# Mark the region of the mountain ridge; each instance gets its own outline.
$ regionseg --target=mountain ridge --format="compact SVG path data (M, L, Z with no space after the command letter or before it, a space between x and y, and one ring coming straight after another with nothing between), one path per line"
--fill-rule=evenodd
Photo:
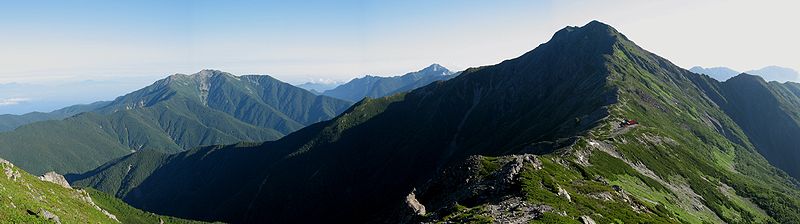
M304 126L332 117L349 106L349 102L314 94L267 76L238 76L215 70L204 70L193 75L172 75L151 85L120 97L98 108L60 120L43 121L22 126L11 132L0 133L0 154L32 173L42 173L52 170L63 173L84 172L110 160L138 150L158 150L164 152L177 152L204 145L227 144L243 141L261 141L277 139ZM66 158L73 162L65 162Z
M80 113L90 111L105 106L109 101L101 101L88 104L75 105L56 110L49 112L32 112L20 115L14 115L8 114L0 115L0 132L13 130L20 126L40 121L55 120L63 119Z
M775 81L776 82L796 82L800 81L800 73L790 68L782 67L772 65L774 66L767 66L763 68L741 72L725 67L714 67L706 68L699 66L692 67L689 71L699 74L705 74L721 82L725 81L742 73L759 76L769 82Z
M568 222L596 220L601 223L620 221L653 223L800 222L797 181L765 160L740 126L718 104L723 97L710 79L683 69L639 47L614 28L595 20L581 27L567 27L555 33L551 40L520 56L495 65L468 69L453 79L437 82L413 91L375 99L365 98L333 119L309 126L276 141L207 147L171 155L151 157L164 161L141 173L119 173L128 163L110 164L78 178L70 178L73 183L105 189L137 207L180 217L237 222L310 222L336 219L354 222L381 222L403 220L411 222L517 220L521 222ZM124 186L117 183L133 174L139 182ZM526 211L523 215L511 211Z
M458 74L453 72L438 64L434 63L418 71L408 73L398 76L386 77L367 75L363 77L357 78L329 90L323 91L321 95L325 95L355 102L367 97L376 98L391 95L396 93L409 91L426 85L436 81L450 79Z

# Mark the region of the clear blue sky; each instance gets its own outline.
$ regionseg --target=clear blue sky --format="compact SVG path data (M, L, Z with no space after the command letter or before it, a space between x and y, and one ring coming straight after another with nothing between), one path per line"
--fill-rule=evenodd
M525 14L540 15L547 13L548 2L508 1L501 3L490 1L302 1L176 1L18 1L5 3L0 12L0 26L4 35L0 39L3 47L12 49L1 54L15 64L12 71L5 71L1 75L43 75L41 79L57 76L92 76L107 73L118 73L126 75L162 75L180 72L188 73L203 68L231 69L235 72L269 73L283 75L289 81L299 81L308 77L344 79L365 73L391 74L446 60L444 51L459 51L469 53L468 49L485 50L493 48L492 42L503 42L509 38L502 34L490 39L471 39L463 37L493 31L500 27L527 24L515 20ZM518 53L534 46L535 42L519 47ZM467 64L451 63L462 68Z
M438 63L455 70L496 63L519 55L546 41L558 29L571 25L581 25L596 19L612 25L643 47L667 58L681 66L727 66L742 71L773 65L800 68L797 21L800 21L799 4L794 1L688 1L643 1L621 0L595 1L480 1L474 0L330 1L72 1L41 0L37 1L4 1L0 9L0 84L17 83L36 85L71 87L76 97L84 100L109 99L174 73L193 73L205 68L219 69L237 74L269 74L291 83L319 80L345 80L365 74L396 75L419 69L431 63ZM0 89L0 113L21 111L7 108L22 102L41 100L49 96ZM79 83L105 83L86 93ZM59 106L51 103L44 107L27 107L23 110L44 110Z

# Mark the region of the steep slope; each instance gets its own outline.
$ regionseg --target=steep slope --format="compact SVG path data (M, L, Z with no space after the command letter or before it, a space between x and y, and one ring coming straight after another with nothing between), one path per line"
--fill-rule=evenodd
M377 99L364 99L334 119L307 127L276 141L201 148L173 155L136 154L70 179L75 184L96 186L140 208L181 217L236 222L306 222L337 220L354 222L403 221L474 221L569 222L595 220L602 222L698 223L707 222L797 222L800 205L796 181L764 160L739 126L704 92L703 77L682 69L666 60L644 50L607 25L594 21L584 26L563 28L548 42L523 55L492 66L469 69L451 80L435 83L410 92ZM137 157L156 162L137 168ZM620 125L624 119L636 119L639 124Z
M376 98L391 95L396 93L409 91L426 85L436 81L449 79L458 75L437 64L433 64L421 70L405 74L401 76L389 77L367 76L354 79L347 83L338 86L330 90L323 91L321 94L355 102L360 100L365 97Z
M799 84L791 83L765 82L762 77L745 74L741 74L724 82L710 81L706 91L710 93L709 95L716 94L712 99L739 125L759 152L776 167L780 168L796 178L800 178L800 166L796 162L800 157L800 139L796 138L800 135L800 97Z
M205 70L193 75L174 75L159 81L150 86L118 98L103 107L62 120L38 122L20 127L11 132L0 133L0 154L32 173L41 173L52 170L69 173L86 171L136 150L156 150L164 152L177 152L203 145L228 144L244 141L263 141L277 139L304 126L333 117L348 106L348 102L314 94L266 76L235 76L219 71Z
M704 68L699 66L695 66L695 67L690 68L689 71L699 74L704 74L709 76L719 81L724 81L729 79L739 74L739 72L729 68L725 67L718 67Z
M101 101L84 105L76 105L67 107L47 113L39 112L35 112L19 115L14 115L8 114L0 115L0 132L13 130L18 127L23 125L40 121L53 120L59 120L81 113L91 111L104 106L109 102Z
M118 223L156 223L162 220L166 223L201 223L192 221L173 218L140 211L114 199L103 193L93 190L74 189L67 185L58 185L59 175L51 174L37 178L16 167L8 161L0 159L0 167L5 175L0 175L0 195L4 196L0 202L0 219L5 223Z

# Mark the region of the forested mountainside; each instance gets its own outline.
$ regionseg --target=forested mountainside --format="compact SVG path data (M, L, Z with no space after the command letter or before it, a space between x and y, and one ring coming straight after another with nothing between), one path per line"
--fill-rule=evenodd
M87 171L113 159L141 150L155 150L163 152L178 152L202 145L229 144L245 141L261 141L274 140L308 125L334 117L349 106L349 102L325 96L319 96L268 76L258 75L235 76L229 73L213 70L205 70L193 75L177 74L158 81L149 86L118 98L100 107L60 120L43 121L21 126L13 131L0 133L0 155L32 173L39 174L49 171L63 173Z
M0 132L13 130L18 127L23 125L40 121L53 120L60 120L72 116L76 114L94 110L106 105L109 102L103 101L82 105L76 105L45 113L43 112L33 112L20 115L5 114L0 116Z

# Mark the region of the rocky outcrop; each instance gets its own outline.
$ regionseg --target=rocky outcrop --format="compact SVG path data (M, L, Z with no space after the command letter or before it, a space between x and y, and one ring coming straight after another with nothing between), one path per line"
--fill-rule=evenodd
M494 223L501 223L518 224L529 223L533 220L541 216L545 212L549 212L553 210L553 208L547 205L538 205L528 202L524 198L518 197L513 197L496 204L490 204L486 206L486 214L494 219Z
M570 194L564 189L559 186L558 189L558 195L565 198L567 201L572 202Z
M525 167L540 169L541 163L535 154L522 154L493 158L478 156L473 156L462 162L446 169L426 184L415 190L406 197L402 211L413 210L415 218L408 219L409 212L400 213L407 216L396 218L409 223L425 222L438 219L452 212L456 205L471 207L482 204L487 205L480 215L488 216L501 223L525 223L539 216L544 212L552 210L548 205L536 205L526 202L519 194L519 177ZM424 206L420 201L425 202Z
M579 219L579 221L583 224L596 224L596 223L591 217L587 216L581 216Z
M54 183L66 188L71 188L70 184L69 184L63 176L55 172L51 171L46 173L41 176L38 177L40 180L49 182Z
M413 190L406 198L406 203L407 205L416 215L423 216L426 214L425 206L419 202L416 198L415 191L417 190Z
M13 169L14 165L8 161L3 159L0 159L0 165L2 165L4 174L5 174L7 178L13 181L17 181L17 179L21 177L21 175L18 171Z
M99 206L95 204L89 194L89 193L82 189L78 189L77 191L80 195L82 200L86 202L99 211L111 219L117 221L115 222L120 222L115 215L112 214L104 209L100 208Z

